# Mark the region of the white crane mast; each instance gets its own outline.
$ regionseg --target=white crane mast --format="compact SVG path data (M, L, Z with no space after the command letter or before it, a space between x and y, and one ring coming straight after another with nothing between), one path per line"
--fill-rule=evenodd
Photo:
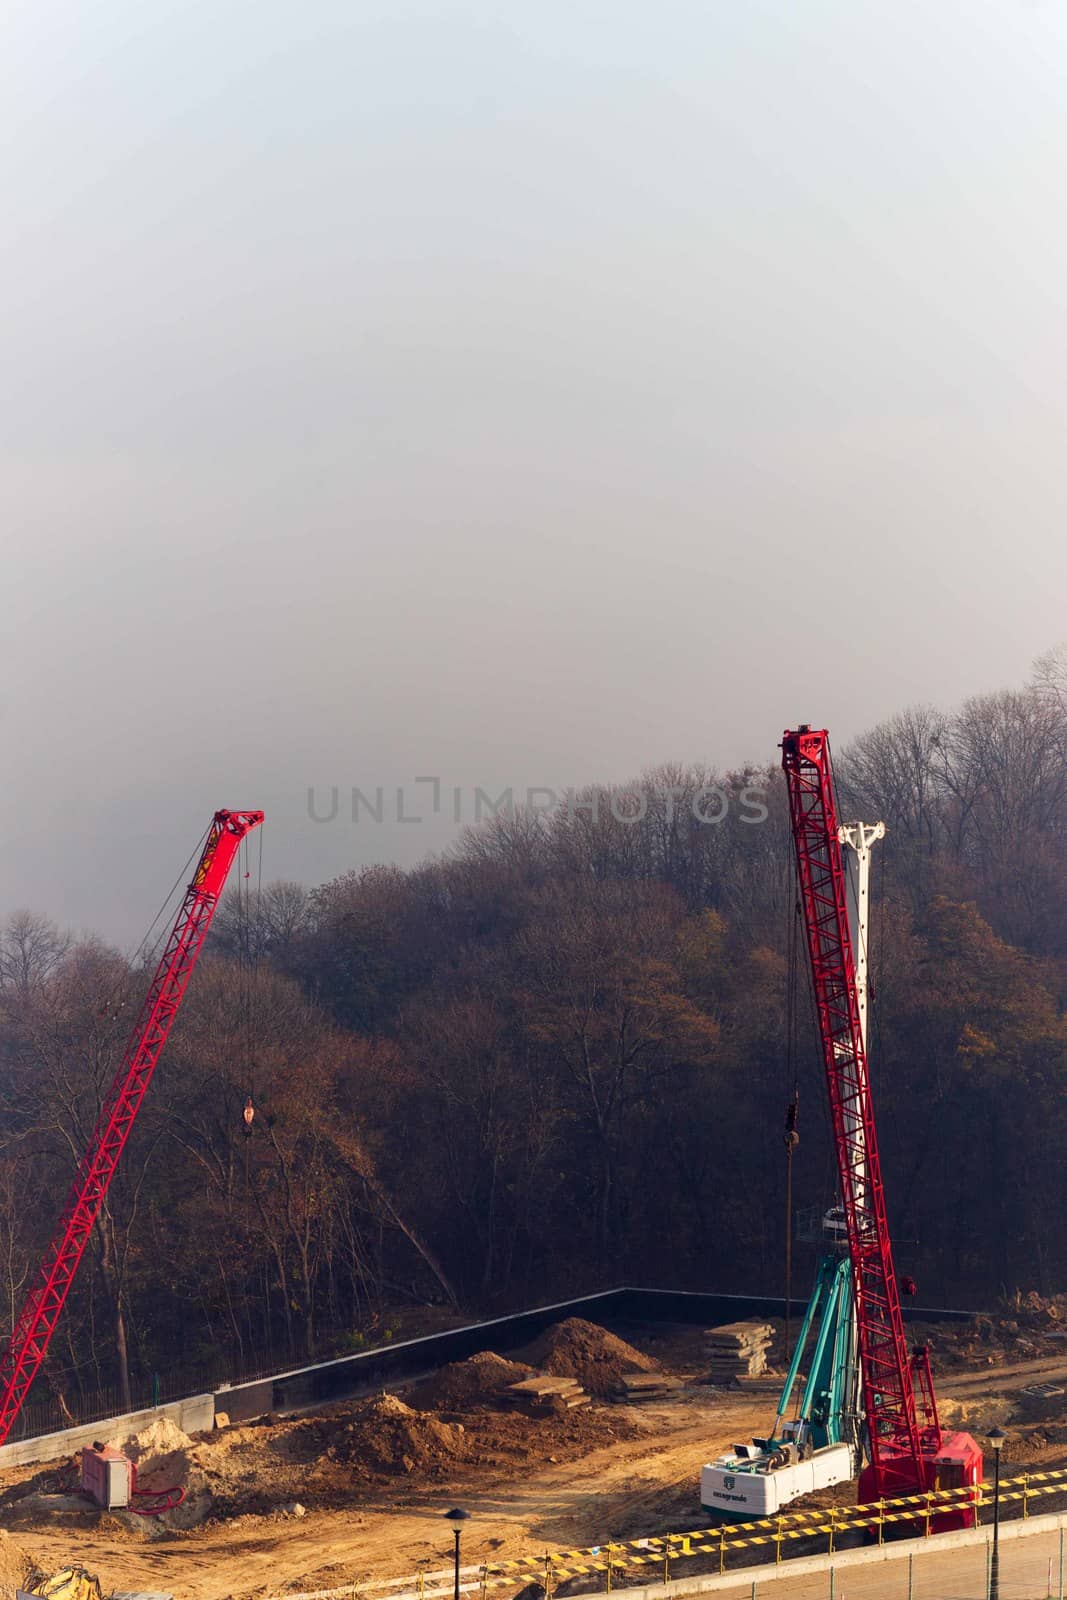
M846 871L848 911L854 959L856 995L864 1047L868 1051L869 892L871 853L874 844L886 836L884 822L869 824L858 821L838 826L838 841L842 848L851 850L855 858L855 871ZM859 1415L861 1378L857 1353L859 1349L857 1311L854 1305L852 1316L852 1352L850 1392L846 1398L846 1405L855 1415ZM860 1160L863 1161L864 1131L859 1119L848 1118L849 1136ZM861 1198L866 1188L866 1168L864 1163L863 1175L855 1188Z
M848 904L850 928L853 946L857 999L865 1049L867 1047L869 890L871 850L874 844L885 837L885 825L882 821L872 824L858 822L838 826L838 842L853 851L856 861L856 871L847 873Z

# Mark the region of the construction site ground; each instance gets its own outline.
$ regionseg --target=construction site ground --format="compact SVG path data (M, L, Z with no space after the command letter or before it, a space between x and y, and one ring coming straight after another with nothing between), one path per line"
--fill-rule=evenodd
M150 1488L180 1481L188 1491L185 1505L161 1520L95 1512L76 1497L75 1464L65 1461L0 1474L0 1595L9 1597L31 1563L46 1573L77 1562L99 1575L104 1591L162 1590L193 1600L280 1595L439 1570L451 1559L452 1535L442 1513L458 1504L471 1514L463 1532L463 1563L488 1562L707 1526L697 1495L701 1465L727 1446L770 1430L778 1384L772 1375L744 1381L743 1387L713 1388L702 1380L702 1334L693 1328L626 1328L626 1341L589 1324L571 1323L550 1331L531 1349L505 1359L485 1354L404 1387L397 1395L339 1402L315 1412L225 1428L189 1439L167 1422L128 1442L100 1432L140 1457L141 1481ZM1016 1331L998 1325L929 1330L947 1422L982 1436L996 1423L1006 1429L1005 1473L1067 1465L1067 1349L1056 1328ZM588 1405L529 1416L509 1407L506 1387L531 1369L574 1375L594 1398ZM686 1381L661 1399L621 1404L607 1397L618 1376L626 1370L663 1371ZM821 1498L844 1506L853 1494L847 1484ZM780 1369L786 1343L780 1326L770 1356ZM1064 1393L1026 1394L1034 1384Z

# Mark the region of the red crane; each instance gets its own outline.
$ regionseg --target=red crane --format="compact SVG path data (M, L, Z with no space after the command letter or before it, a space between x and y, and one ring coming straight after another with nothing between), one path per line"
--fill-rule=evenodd
M43 1360L95 1222L199 956L227 875L244 836L263 822L263 812L219 810L212 819L194 877L190 883L116 1075L105 1100L56 1229L0 1358L0 1445L6 1439Z
M782 748L798 874L852 1270L869 1461L860 1479L860 1502L925 1490L979 1484L982 1476L982 1454L971 1435L942 1433L926 1349L908 1353L893 1259L879 1159L866 1051L858 1004L828 733L805 726L785 733Z

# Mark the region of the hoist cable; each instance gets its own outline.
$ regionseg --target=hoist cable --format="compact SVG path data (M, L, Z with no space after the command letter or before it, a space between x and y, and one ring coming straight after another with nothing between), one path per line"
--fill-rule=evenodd
M238 927L238 957L241 968L241 1007L240 1022L245 1057L246 1099L243 1113L245 1134L251 1136L255 1108L256 1078L257 1014L260 970L264 939L264 913L262 884L263 862L263 844L260 836L257 859L254 915L252 903L251 865L247 851L242 862L243 871L238 883L245 885L243 904L239 904ZM246 1143L246 1175L247 1179L248 1149Z
M149 944L157 927L174 900L179 887L188 881L188 874L193 861L198 859L202 853L211 825L209 824L194 847L169 890L139 943L131 955L126 958L127 980L140 963L145 966L150 966L157 962L162 943L169 931L166 923L161 926L150 949ZM117 1005L124 983L117 981L105 1003L100 1014L117 1022L126 1002Z
M787 1103L784 1136L786 1155L785 1214L785 1334L786 1356L788 1361L791 1340L793 1204L793 1156L800 1137L797 1132L798 1098L796 1015L796 988L798 936L797 920L800 909L795 862L790 873L787 925L786 1058L785 1062L787 1089L790 1097Z
M166 895L142 940L129 959L130 967L134 966L142 956L151 939L156 927L172 902L180 886L186 882L191 865L202 853L211 824L201 836ZM168 931L165 927L160 929L147 956L149 962L155 957Z

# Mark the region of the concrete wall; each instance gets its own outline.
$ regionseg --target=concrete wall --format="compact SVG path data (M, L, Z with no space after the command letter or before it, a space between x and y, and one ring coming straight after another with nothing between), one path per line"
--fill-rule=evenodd
M142 1430L158 1417L168 1417L186 1433L210 1430L214 1425L215 1399L212 1394L206 1394L50 1434L6 1444L0 1448L0 1469L48 1461L70 1456L80 1449L97 1441L125 1438Z
M442 1365L490 1349L506 1353L519 1350L552 1323L576 1315L633 1333L643 1324L654 1325L665 1321L706 1325L751 1316L782 1315L785 1301L772 1297L621 1287L449 1330L218 1388L213 1405L236 1423L273 1411L292 1410L369 1393L429 1373ZM171 1415L187 1433L213 1427L213 1411L206 1410L210 1396L200 1395L175 1403L0 1447L0 1466L32 1463L68 1454L94 1440L138 1431L156 1415ZM934 1308L915 1308L912 1314L926 1321L968 1320L974 1313Z
M678 1322L704 1326L751 1316L782 1315L786 1302L769 1296L722 1294L621 1287L583 1297L539 1307L244 1382L216 1392L217 1407L237 1423L273 1411L288 1411L372 1392L428 1373L446 1363L461 1360L485 1349L507 1354L521 1349L552 1323L575 1316L621 1328L630 1336L644 1323ZM969 1320L973 1313L925 1307L912 1313L930 1321Z

